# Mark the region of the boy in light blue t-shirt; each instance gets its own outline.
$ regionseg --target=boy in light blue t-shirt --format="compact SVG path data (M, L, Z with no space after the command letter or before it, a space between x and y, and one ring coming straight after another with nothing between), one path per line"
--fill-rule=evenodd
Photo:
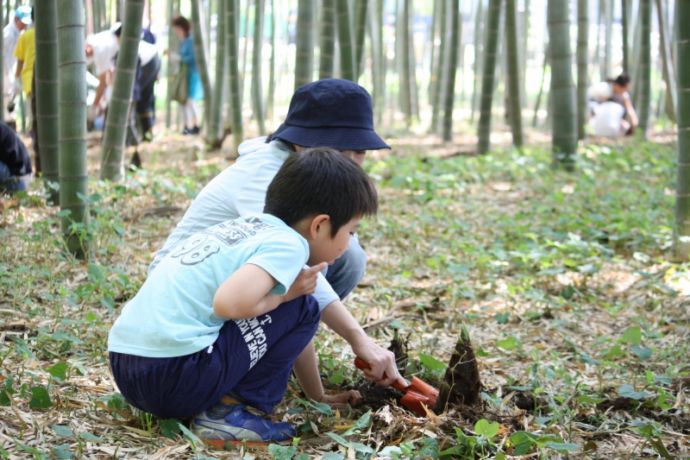
M315 351L311 342L319 324L319 308L312 296L318 273L345 251L361 217L374 214L378 208L376 190L366 174L356 163L331 149L316 148L288 158L268 187L264 213L223 222L193 235L175 246L150 274L135 297L127 303L110 331L108 345L112 372L122 395L134 406L164 418L193 418L193 429L200 438L219 448L236 441L282 441L294 435L294 429L288 424L256 415L249 407L268 413L283 399L292 366L308 398L331 403L348 401L358 396L352 391L326 396L321 383Z

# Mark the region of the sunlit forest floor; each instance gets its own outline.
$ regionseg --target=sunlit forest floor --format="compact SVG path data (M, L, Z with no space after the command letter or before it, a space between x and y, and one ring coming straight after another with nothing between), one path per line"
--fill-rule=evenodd
M377 183L382 203L378 217L363 223L359 236L370 258L365 282L345 302L373 337L386 346L394 337L405 345L407 357L405 374L438 383L462 326L468 329L478 358L482 383L481 403L476 407L451 407L447 413L419 418L398 406L395 393L371 388L354 368L349 347L326 330L319 331L318 346L326 386L359 388L366 398L363 406L338 411L305 400L294 382L278 415L298 425L301 438L292 445L234 452L264 458L388 458L481 457L688 458L690 450L690 266L670 263L675 173L673 136L657 136L655 144L633 139L616 144L582 146L574 174L551 169L548 138L530 137L537 146L515 152L499 134L497 150L486 156L471 156L472 138L447 147L428 137L390 138L393 151L369 153L366 167ZM108 330L120 308L142 284L148 263L200 188L228 164L228 151L207 154L198 140L178 135L161 135L141 149L145 167L119 184L90 182L91 221L83 233L93 247L89 262L79 262L64 254L57 209L44 206L38 182L0 212L0 458L204 458L214 456L178 421L159 420L131 409L115 391L107 367L106 342ZM90 148L90 177L98 177L98 148Z

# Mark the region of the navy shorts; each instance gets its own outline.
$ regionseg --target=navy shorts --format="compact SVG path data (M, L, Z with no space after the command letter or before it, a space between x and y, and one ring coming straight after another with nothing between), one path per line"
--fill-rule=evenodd
M281 401L285 393L294 361L312 339L318 328L320 317L318 305L312 296L304 296L279 306L267 314L251 319L226 322L213 345L190 355L167 358L151 358L113 352L109 353L111 369L119 390L128 402L138 408L164 418L189 418L212 407L225 395L231 392L254 407L268 413Z

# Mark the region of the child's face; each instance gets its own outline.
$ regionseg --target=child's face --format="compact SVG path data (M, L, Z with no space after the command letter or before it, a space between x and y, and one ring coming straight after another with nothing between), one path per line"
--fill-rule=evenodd
M331 222L327 221L320 225L313 238L309 242L310 252L309 265L314 265L322 262L326 262L330 265L345 252L349 245L350 238L357 230L361 217L358 216L353 218L340 228L334 237L331 236Z
M340 152L345 156L351 159L357 163L358 165L362 166L365 158L366 150L341 150Z

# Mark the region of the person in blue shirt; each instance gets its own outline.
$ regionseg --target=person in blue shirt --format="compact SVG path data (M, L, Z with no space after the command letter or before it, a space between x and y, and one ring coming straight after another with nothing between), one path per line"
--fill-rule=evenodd
M173 19L172 23L173 29L181 42L179 50L179 57L182 63L187 66L187 99L183 106L183 115L184 127L183 134L198 134L200 130L199 114L196 102L202 100L204 96L203 88L199 72L196 63L194 46L191 34L191 23L184 16L178 16Z
M320 320L319 304L310 294L314 291L318 273L344 253L361 217L376 214L378 203L376 189L361 167L338 152L327 148L313 148L287 159L267 189L264 212L225 221L194 234L173 247L150 274L134 298L127 303L109 333L108 346L111 369L120 392L135 407L164 418L192 418L193 430L199 437L215 447L224 447L238 441L283 441L296 434L290 424L255 415L250 407L268 414L284 397L292 367L308 399L329 403L352 403L361 397L355 390L326 395L321 382L316 354L312 341Z

